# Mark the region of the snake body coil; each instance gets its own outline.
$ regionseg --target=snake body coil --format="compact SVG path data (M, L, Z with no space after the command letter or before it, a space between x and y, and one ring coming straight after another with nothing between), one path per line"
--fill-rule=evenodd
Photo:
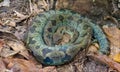
M58 65L63 64L69 61L82 49L86 48L90 43L92 35L98 40L100 47L100 52L105 54L109 53L108 48L109 50L108 42L104 34L100 28L100 27L92 23L89 19L81 17L79 14L74 12L70 10L50 10L50 11L42 13L36 16L32 22L32 24L29 30L27 37L27 43L29 47L33 52L33 53L37 60L44 64L49 65Z

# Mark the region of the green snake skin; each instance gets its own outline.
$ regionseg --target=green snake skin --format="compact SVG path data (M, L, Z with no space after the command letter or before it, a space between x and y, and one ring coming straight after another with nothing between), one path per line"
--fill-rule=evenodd
M33 19L32 24L28 32L27 39L27 44L29 48L30 48L37 60L46 65L60 65L70 61L70 60L74 58L75 55L82 49L88 48L86 47L89 45L90 45L92 35L98 40L100 47L100 52L104 54L108 54L109 52L109 47L108 42L103 32L98 25L93 24L89 19L82 17L77 13L70 10L50 10L50 11L42 13L38 15Z

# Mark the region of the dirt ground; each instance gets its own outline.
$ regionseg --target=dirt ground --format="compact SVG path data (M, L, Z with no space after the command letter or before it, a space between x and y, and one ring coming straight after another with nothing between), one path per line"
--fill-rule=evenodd
M120 0L0 0L0 72L120 72L120 29ZM79 13L83 16L89 18L93 22L99 25L105 32L108 37L108 39L110 42L111 53L109 56L103 55L96 54L98 55L96 55L89 53L86 55L84 50L77 55L71 62L64 65L58 66L47 66L43 65L37 61L36 60L32 54L32 52L27 47L25 42L26 34L33 18L40 13L54 9L52 10L67 9L65 8L75 11ZM96 43L89 47L93 47L88 51L92 52L96 52L97 46L99 49L99 45ZM107 26L109 28L106 28L106 24Z

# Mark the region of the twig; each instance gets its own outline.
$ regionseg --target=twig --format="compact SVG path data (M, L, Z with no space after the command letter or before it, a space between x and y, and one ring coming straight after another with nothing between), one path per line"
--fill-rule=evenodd
M32 4L31 0L29 0L30 12L31 14L33 11Z
M17 23L18 23L27 19L35 15L31 14L30 15L20 19L15 21Z
M110 67L117 70L119 72L120 72L120 64L114 61L107 56L106 55L94 54L90 54L87 56L94 58L92 59L97 60L108 65Z
M49 5L44 1L46 0L42 0L45 8L47 9L45 10L49 10ZM48 3L48 0L47 1Z

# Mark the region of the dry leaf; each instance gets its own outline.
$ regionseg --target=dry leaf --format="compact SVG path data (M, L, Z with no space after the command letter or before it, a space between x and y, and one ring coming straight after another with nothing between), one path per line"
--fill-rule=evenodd
M75 63L75 68L76 66L75 71L76 69L77 67L78 72L83 72L83 69L84 63ZM84 61L83 60L83 62L84 62Z
M68 65L60 66L57 68L58 72L74 72L75 68L74 65L70 64Z
M3 23L0 19L0 25L4 24Z
M15 27L16 26L16 22L12 21L8 21L10 22L6 25L12 26L10 27Z
M10 58L8 59L4 59L4 61L7 65L7 69L8 68L13 72L19 72L17 71L24 72L38 72L39 70L35 65L33 62L22 59L16 59L18 58L14 59Z
M16 16L20 18L25 18L28 17L14 10Z
M91 2L93 1L89 0L58 0L56 5L56 9L63 9L67 8L68 9L75 10L75 11L80 13L81 14L85 14L85 13L90 11L92 6L91 7Z
M10 49L5 43L4 39L0 39L0 56L2 57L6 57L11 56L16 54L16 52L11 50Z
M10 47L6 46L4 46L1 51L0 54L1 57L10 57L18 53L19 52L16 52L12 50L10 50Z
M33 14L36 15L41 12L43 12L43 10L42 9L38 9L36 4L34 4L33 9Z
M88 53L97 53L98 51L99 45L96 43L92 44L88 49Z
M104 26L103 28L106 34L108 39L109 39L110 43L119 48L120 48L120 31L116 26L110 27Z
M108 39L110 42L110 50L111 48L110 56L112 59L118 62L120 62L120 57L118 57L120 53L120 30L115 26L110 27L106 26L103 27L103 28L106 34Z
M49 67L44 67L44 68L39 70L39 72L57 72L56 67L54 66L47 66Z
M92 54L88 56L91 57L93 59L101 62L104 63L110 67L117 70L119 72L120 72L120 64L112 60L112 59L105 55L97 54Z
M29 59L29 55L27 49L27 47L26 49L22 41L18 40L13 34L5 32L0 32L0 36L3 40L4 39L5 42L3 42L7 45L3 48L5 48L4 51L5 49L5 54L2 55L6 55L7 53L7 56L14 55L17 53L21 54L22 56L28 59ZM14 49L11 51L10 48ZM6 49L6 47L7 47L7 48ZM10 49L7 49L8 48ZM9 53L11 54L8 54Z
M6 19L2 25L7 25L8 26L15 27L16 26L16 22L15 22L11 20L7 19L7 21Z
M2 59L0 57L0 72L5 72L7 70L4 63Z
M110 47L111 51L110 54L110 58L104 55L97 54L93 54L87 55L93 58L94 59L106 64L112 68L118 70L116 71L120 71L119 67L120 69L120 64L116 62L120 62L120 48L119 50L120 46L120 31L117 27L113 26L113 27L104 26L103 28L106 34L108 39L110 42Z
M26 31L26 27L24 26L18 26L16 27L17 31L15 31L14 35L20 40L24 40L24 38Z
M113 60L118 61L116 62L120 62L120 53L117 54L113 56Z
M40 9L44 9L43 8L47 11L52 7L50 6L54 6L52 5L53 1L53 0L50 1L50 2L43 0L40 1L40 0L37 2L38 9L40 6Z
M0 39L0 53L2 49L4 44L4 40L2 39Z
M8 40L7 45L8 45L16 52L17 52L26 58L29 59L29 55L27 50L22 42L18 41L19 42L9 41Z

